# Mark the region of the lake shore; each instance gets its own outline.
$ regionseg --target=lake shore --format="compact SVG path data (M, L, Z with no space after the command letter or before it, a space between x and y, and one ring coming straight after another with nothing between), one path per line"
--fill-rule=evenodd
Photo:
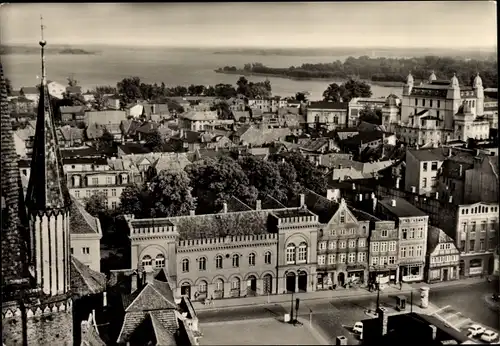
M233 71L221 70L217 69L213 71L217 72L216 73L236 75L245 76L257 76L278 78L287 79L297 81L322 81L329 82L342 80L343 79L323 78L318 78L310 77L300 78L282 75L265 73L258 73L242 70ZM372 85L377 85L387 87L400 87L404 86L404 82L390 81L377 81L367 80L361 79L364 81Z

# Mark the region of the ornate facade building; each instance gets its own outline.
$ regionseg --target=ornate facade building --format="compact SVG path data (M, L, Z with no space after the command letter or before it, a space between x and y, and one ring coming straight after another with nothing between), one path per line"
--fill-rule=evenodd
M485 139L489 138L489 122L484 113L484 90L480 76L476 76L471 86L460 86L458 79L455 75L449 80L438 80L433 72L427 82L415 86L413 77L410 72L407 78L407 82L403 89L400 116L395 116L396 108L387 106L383 116L383 125L396 132L407 145L422 145L431 143L437 145L454 139L466 141L468 138Z

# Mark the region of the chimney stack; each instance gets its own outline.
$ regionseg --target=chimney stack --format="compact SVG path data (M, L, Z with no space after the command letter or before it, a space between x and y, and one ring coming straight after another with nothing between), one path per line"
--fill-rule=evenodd
M338 168L341 169L342 169L342 165L339 165Z
M432 340L435 340L436 339L437 331L437 327L433 325L429 325L430 331L430 335Z
M437 191L435 195L436 200L440 199L439 198L439 194Z
M223 204L223 212L224 214L227 213L227 204L225 201Z
M449 201L448 199L449 203L451 203L453 202L453 196L449 196Z
M355 183L352 183L352 190L356 190L356 186Z
M363 199L363 195L361 194L359 194L359 201L361 202Z
M461 163L459 166L459 176L461 177L463 174L463 166Z
M395 188L398 189L400 188L400 182L401 178L399 177L397 177L396 180Z
M416 187L415 186L411 186L411 191L412 193L416 193Z
M190 210L190 216L195 216L195 210Z
M261 200L259 198L256 202L256 210L261 210L262 208Z
M300 194L300 207L303 207L305 204L305 194Z
M103 307L107 307L107 293L105 290L103 293Z
M394 207L396 206L396 201L397 200L393 199L391 201L391 206Z

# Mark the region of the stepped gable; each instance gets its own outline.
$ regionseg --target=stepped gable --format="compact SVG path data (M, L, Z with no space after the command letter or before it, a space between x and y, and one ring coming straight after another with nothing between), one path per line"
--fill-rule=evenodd
M221 214L200 215L171 218L170 220L176 227L179 236L179 240L185 240L211 238L216 238L234 235L243 235L268 234L267 223L269 213L265 211L247 211L245 212L240 212Z
M23 202L22 194L23 192L20 186L20 176L18 166L18 161L13 138L13 133L11 121L8 110L7 92L3 70L3 66L0 62L0 83L1 137L1 191L2 213L2 282L18 280L23 277L24 269L22 264L25 263L23 240L23 236L21 228L22 224L19 214L24 208L19 208L19 204Z
M101 293L105 291L106 287L106 282L107 280L105 275L101 273L95 271L91 269L86 265L82 263L77 259L73 256L71 256L70 272L71 278L71 286L72 292L78 294L76 295L82 296Z

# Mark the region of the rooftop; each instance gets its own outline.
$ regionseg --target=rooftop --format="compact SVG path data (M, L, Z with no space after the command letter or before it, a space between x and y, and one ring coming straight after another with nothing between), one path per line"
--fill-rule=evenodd
M441 148L421 149L409 149L407 152L417 159L419 161L443 161L445 160L448 149L440 147Z
M308 109L324 109L343 110L347 110L350 103L346 102L333 102L319 101L317 102L311 102L308 107Z
M300 217L309 216L313 216L315 215L306 209L302 208L290 209L292 208L286 208L288 209L274 210L273 209L273 214L275 215L279 218L285 218Z
M404 199L398 197L389 199L387 198L379 200L378 203L384 207L387 210L394 215L398 217L409 217L426 216L428 215ZM395 206L391 203L395 200Z

